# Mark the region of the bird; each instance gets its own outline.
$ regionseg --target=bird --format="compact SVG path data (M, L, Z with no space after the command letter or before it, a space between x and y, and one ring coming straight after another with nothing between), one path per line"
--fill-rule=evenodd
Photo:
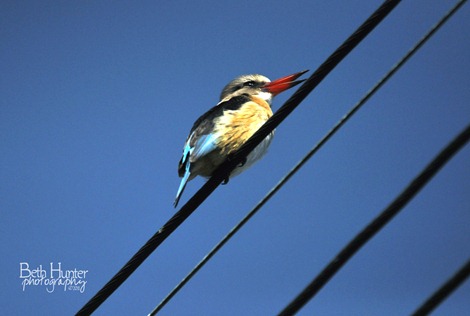
M300 72L277 79L273 81L260 74L251 74L238 76L227 84L222 90L219 102L196 120L190 131L183 148L183 153L178 165L178 175L182 178L174 202L176 208L187 183L198 175L209 179L217 167L223 163L228 156L236 151L272 116L271 103L274 97L280 93L306 80L295 80L309 70L305 70ZM230 177L240 174L251 166L265 154L273 138L273 131L247 156L243 162L232 171L228 178L224 180L223 184L228 183Z

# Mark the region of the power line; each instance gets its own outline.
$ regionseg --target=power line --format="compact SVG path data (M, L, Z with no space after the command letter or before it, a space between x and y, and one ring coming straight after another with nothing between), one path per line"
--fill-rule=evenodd
M173 289L148 315L156 315L177 293L224 245L251 219L272 196L279 191L284 184L309 160L360 108L402 67L435 33L456 11L461 6L458 3L459 7L455 7L447 13L397 62L366 94L360 101L356 103L316 145L282 178L240 222L232 228L226 236L213 248L209 252Z
M396 0L387 0L321 65L266 123L232 156L227 159L222 165L217 168L213 175L179 211L152 236L138 251L118 272L115 276L78 311L77 315L89 315L99 307L143 262L184 220L190 216L195 210L217 187L230 173L236 166L240 164L249 153L284 120L333 69L342 60L385 18L400 1Z
M459 150L470 140L470 125L468 125L452 142L448 144L404 190L385 210L362 230L354 239L350 241L314 279L279 315L284 316L293 315L297 312L315 295L354 254L395 216L431 179L450 159Z
M422 316L427 315L430 313L456 289L469 277L470 273L470 260L468 260L464 266L458 271L444 284L432 295L411 315L416 316Z

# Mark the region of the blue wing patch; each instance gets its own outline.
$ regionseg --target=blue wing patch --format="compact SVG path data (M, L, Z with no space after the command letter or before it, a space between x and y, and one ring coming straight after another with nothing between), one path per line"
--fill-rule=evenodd
M207 135L203 135L199 136L199 139L197 139L195 145L191 150L190 156L192 161L195 161L204 156L207 155L213 151L217 148L216 142L216 138L213 134L209 134Z

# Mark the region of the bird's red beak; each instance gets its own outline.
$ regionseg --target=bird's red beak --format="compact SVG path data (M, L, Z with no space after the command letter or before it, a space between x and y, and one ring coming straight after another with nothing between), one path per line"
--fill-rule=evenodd
M280 78L271 82L267 83L263 88L274 96L288 89L293 87L302 82L306 80L300 80L294 81L309 70L305 70L300 72Z

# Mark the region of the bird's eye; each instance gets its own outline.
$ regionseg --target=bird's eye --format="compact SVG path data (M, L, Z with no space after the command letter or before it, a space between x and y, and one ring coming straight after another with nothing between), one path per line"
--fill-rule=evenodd
M245 82L244 85L245 86L254 87L255 86L255 82L253 81L247 81L249 82Z

